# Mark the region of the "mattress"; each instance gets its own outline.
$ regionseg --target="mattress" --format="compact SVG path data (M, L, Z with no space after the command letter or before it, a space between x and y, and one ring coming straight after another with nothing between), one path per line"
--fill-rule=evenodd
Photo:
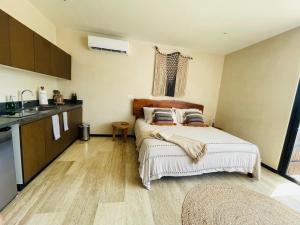
M260 156L258 147L251 143L220 130L212 127L189 127L180 125L172 126L157 126L146 123L144 119L137 119L135 126L135 130L137 149L139 153L139 173L143 184L147 189L151 189L151 181L159 179L164 176L189 176L222 171L231 172L252 173L255 178L260 179ZM158 131L170 131L175 134L188 137L202 142L207 144L207 151L204 157L196 163L188 156L183 149L176 145L168 142L151 138L143 139L143 133L147 132Z

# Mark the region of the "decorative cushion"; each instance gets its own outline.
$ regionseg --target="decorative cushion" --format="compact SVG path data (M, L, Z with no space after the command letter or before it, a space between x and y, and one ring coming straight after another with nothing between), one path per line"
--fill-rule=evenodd
M176 124L176 117L175 110L174 110L170 108L161 108L147 107L143 107L144 114L144 118L147 123L151 124L153 121L153 114L154 110L169 110L169 111L171 110L174 123Z
M189 125L203 125L204 123L203 115L202 114L200 111L193 111L189 112L185 112L183 116L183 120L184 122L182 123Z
M184 122L184 117L183 119L185 112L198 112L202 113L203 112L198 109L192 109L194 108L188 109L183 109L173 108L176 113L176 118L177 122L183 124Z
M162 109L156 108L158 109L154 109L153 114L153 123L156 125L172 125L176 124L174 120L174 113L172 109Z

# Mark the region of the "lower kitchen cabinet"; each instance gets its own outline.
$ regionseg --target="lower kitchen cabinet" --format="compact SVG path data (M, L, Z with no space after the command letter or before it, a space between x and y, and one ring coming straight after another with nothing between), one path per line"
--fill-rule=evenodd
M69 112L68 116L69 118L69 126L70 132L68 134L68 143L70 143L77 139L79 135L78 123L79 124L83 123L82 122L82 108L77 108Z
M58 140L54 140L53 132L52 127L52 117L47 117L43 119L26 124L22 125L20 129L21 135L21 148L22 156L23 176L24 184L26 184L36 175L78 138L78 126L82 121L82 107L68 111L68 122L69 130L64 132L63 119L63 114L61 113L59 114L60 122L60 126L61 136Z
M58 139L59 140L54 140L53 132L52 127L52 119L53 118L49 117L45 119L45 130L44 128L45 136L45 149L46 155L45 153L46 158L46 162L47 164L49 163L63 151L60 150L61 146L62 138ZM61 120L60 122L60 127L61 125Z
M40 120L21 126L21 139L23 167L23 178L25 184L40 171L45 165L45 147L44 124L45 120Z

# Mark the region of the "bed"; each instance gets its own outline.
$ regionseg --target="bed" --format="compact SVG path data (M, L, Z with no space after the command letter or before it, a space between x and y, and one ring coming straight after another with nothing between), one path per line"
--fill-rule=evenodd
M245 174L251 174L255 179L260 179L260 154L257 146L246 141L215 128L211 127L189 127L178 124L174 126L162 126L152 125L146 122L143 118L143 107L172 108L172 107L182 109L195 108L203 111L204 107L201 105L179 101L142 99L134 99L133 104L133 113L136 118L135 130L137 149L139 153L139 173L143 184L147 189L151 190L151 181L159 179L165 176L189 176L222 171L231 172L239 172ZM207 151L203 158L196 163L177 145L172 143L152 138L143 138L143 133L147 132L158 131L156 130L171 131L178 134L187 136L192 139L200 140L207 144Z

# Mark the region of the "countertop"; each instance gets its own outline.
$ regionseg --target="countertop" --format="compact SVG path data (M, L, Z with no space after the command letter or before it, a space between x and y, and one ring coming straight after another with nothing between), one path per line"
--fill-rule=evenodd
M1 116L0 117L0 129L2 128L16 124L20 124L20 125L31 122L37 120L45 118L59 113L64 112L77 108L82 107L82 104L80 103L76 104L68 104L60 106L58 106L53 109L52 109L45 111L39 112L33 115L20 118L12 118Z

